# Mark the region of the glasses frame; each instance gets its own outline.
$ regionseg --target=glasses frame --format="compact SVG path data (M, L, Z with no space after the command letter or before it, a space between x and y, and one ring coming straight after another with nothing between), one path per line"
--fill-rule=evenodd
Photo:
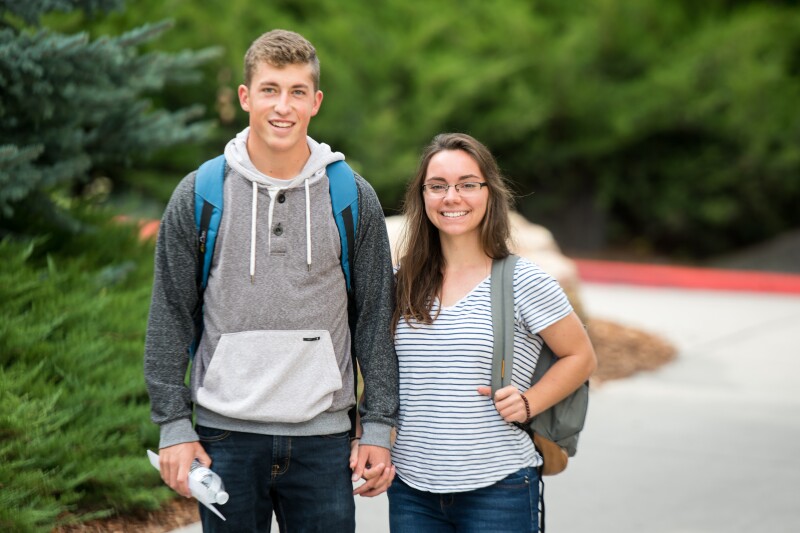
M424 184L421 187L423 193L435 198L445 198L450 188L454 188L456 193L463 196L461 189L465 184L476 184L480 187L473 192L477 193L485 186L489 187L487 182L478 182L470 181L468 182L462 182L455 184L430 183ZM439 186L444 187L444 192L440 194L434 193L428 188L432 186ZM468 192L466 196L474 193Z

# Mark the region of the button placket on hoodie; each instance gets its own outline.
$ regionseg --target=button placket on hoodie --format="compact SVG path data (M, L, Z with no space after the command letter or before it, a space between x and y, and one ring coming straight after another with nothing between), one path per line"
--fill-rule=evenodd
M269 200L275 202L272 220L272 224L269 230L271 234L270 238L271 242L270 251L270 255L274 256L277 255L282 256L287 254L287 241L286 237L287 231L288 200L286 192L282 190L278 192L275 198Z
M317 219L312 228L312 218L316 217L311 210L312 190L319 189L328 191L327 183L323 180L325 176L325 168L314 173L314 178L321 178L312 185L310 179L306 178L300 186L289 184L290 188L272 183L267 184L252 181L253 196L250 257L251 283L258 277L259 264L258 257L263 259L287 257L291 252L293 259L290 268L296 268L294 255L304 251L303 271L308 272L312 271L313 261L321 257L313 252L313 248L321 246L325 253L332 253L339 265L339 249L338 230L332 217L321 221ZM303 234L304 250L299 246L295 247L298 237ZM319 195L326 205L330 201L328 195ZM324 235L324 243L319 242L320 234ZM330 204L323 212L330 213ZM262 214L265 210L267 214L266 221ZM316 246L312 241L317 238ZM263 252L262 246L268 250Z

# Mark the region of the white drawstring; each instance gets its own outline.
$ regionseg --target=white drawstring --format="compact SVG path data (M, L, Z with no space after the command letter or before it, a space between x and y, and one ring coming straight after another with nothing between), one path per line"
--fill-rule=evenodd
M307 177L305 180L305 187L306 219L306 229L307 251L307 267L310 272L311 266L311 232L310 209L309 179Z
M253 190L251 224L250 266L250 275L251 283L254 283L256 260L256 242L257 212L258 184L253 180ZM306 235L307 250L306 257L308 271L310 271L312 262L311 253L311 229L309 180L305 179ZM271 251L272 221L276 195L280 192L279 188L270 186L267 189L270 196L270 203L268 213L268 227L270 228L268 236L268 245Z
M257 210L258 184L254 181L252 182L253 188L251 224L251 234L250 257L250 274L251 284L254 283L256 247L256 232Z

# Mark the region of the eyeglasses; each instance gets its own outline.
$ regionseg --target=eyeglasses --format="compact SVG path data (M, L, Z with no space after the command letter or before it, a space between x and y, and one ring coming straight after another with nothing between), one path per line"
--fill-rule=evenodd
M445 197L450 187L453 187L457 193L463 196L469 196L477 194L483 186L487 186L487 182L463 182L452 185L435 183L433 184L426 184L422 186L423 192L427 193L430 197L438 198Z

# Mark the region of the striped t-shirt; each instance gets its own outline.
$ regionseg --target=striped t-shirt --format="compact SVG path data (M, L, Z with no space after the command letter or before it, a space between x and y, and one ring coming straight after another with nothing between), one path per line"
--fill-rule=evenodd
M540 465L541 461L526 433L514 425L503 421L490 398L478 394L477 386L490 386L493 355L493 337L490 296L490 278L486 278L456 304L442 308L432 325L413 323L413 328L402 318L398 324L395 341L400 373L400 406L397 438L392 451L392 460L402 481L415 489L437 493L468 491L488 486L523 467ZM512 382L521 392L528 389L543 341L537 333L568 315L572 309L563 291L555 280L531 262L521 258L516 264L514 275L515 314L514 359ZM433 310L434 316L439 304L436 299Z

